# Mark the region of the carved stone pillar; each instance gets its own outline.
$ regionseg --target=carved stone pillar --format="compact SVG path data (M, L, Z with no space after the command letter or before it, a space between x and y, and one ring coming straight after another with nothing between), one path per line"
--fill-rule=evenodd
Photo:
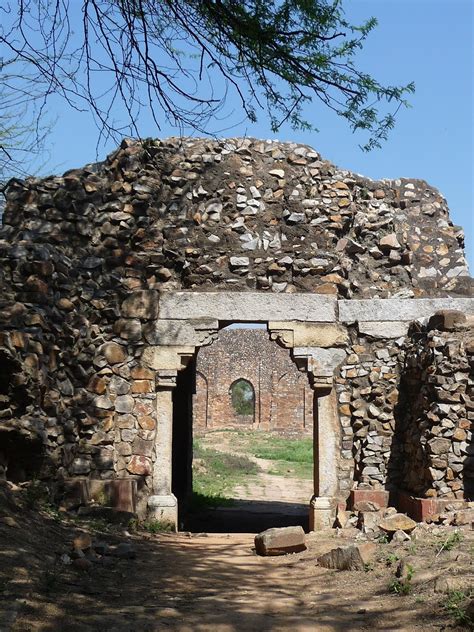
M166 321L158 321L148 328L146 335L149 346L145 347L141 360L142 364L156 371L156 416L155 455L153 469L153 493L148 500L148 516L171 523L176 529L178 525L178 502L172 491L173 391L176 386L178 372L185 368L199 346L210 344L217 335L218 323L208 318L188 322Z
M172 491L172 439L173 407L172 396L176 383L177 370L162 370L157 372L156 381L156 415L157 421L155 441L155 457L153 473L153 495L149 497L148 502L149 515L153 518L173 524L176 529L178 518L178 511L177 500Z

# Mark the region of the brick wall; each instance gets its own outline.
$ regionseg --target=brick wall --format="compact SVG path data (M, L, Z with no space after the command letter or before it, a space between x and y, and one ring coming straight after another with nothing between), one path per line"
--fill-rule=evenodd
M200 349L197 360L196 393L194 397L194 427L200 430L233 426L256 427L284 432L292 432L311 433L313 424L313 394L308 382L307 375L298 371L290 356L289 351L270 341L267 331L260 329L221 330L218 340L210 346ZM232 404L231 393L232 384L239 379L247 380L253 386L255 397L254 415L238 415Z

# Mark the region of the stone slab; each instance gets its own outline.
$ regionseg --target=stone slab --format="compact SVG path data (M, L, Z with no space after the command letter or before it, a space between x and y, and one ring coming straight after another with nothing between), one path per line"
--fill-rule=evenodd
M339 321L345 323L352 323L358 321L398 321L407 322L432 316L436 311L447 309L458 310L467 314L474 314L474 298L429 298L425 299L375 299L353 300L338 300Z
M166 320L161 320L155 321L144 328L144 335L147 342L152 345L181 346L200 346L209 336L209 331L218 330L219 324L216 320L202 320L200 321Z
M318 557L317 560L320 566L331 569L344 570L364 570L367 564L371 563L374 559L377 548L376 544L372 542L367 542L358 544L335 548L325 554Z
M332 297L313 294L270 294L250 292L172 292L160 294L160 319L184 320L202 318L210 318L228 322L252 322L285 321L336 322L336 299Z
M390 339L403 337L407 335L410 323L406 321L359 321L358 325L359 333L375 338L386 339Z
M265 556L286 555L284 554L300 552L306 549L304 529L300 526L289 526L291 527L271 528L264 531L255 536L255 547L257 555Z
M340 325L331 323L311 323L276 321L271 321L268 326L270 331L274 333L286 347L330 347L344 345L348 340L348 334L347 329Z

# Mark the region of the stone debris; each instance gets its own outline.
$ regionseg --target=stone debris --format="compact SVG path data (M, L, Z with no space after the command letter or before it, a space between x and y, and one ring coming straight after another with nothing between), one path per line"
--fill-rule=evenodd
M404 514L400 513L397 513L386 517L379 522L379 528L388 533L393 534L398 531L403 531L409 533L417 526L416 522Z
M112 566L117 563L115 560L123 559L130 560L137 558L135 546L131 543L125 542L110 545L102 541L94 541L88 533L80 533L72 541L70 551L58 555L58 559L63 565L67 566L71 565L79 570L90 572L94 565L99 564L105 566Z
M402 543L406 541L410 541L411 539L410 535L404 531L402 530L398 530L394 532L393 533L391 541L394 543Z
M351 545L343 547L338 547L333 549L327 553L317 558L318 564L326 568L341 570L364 570L367 564L370 564L373 560L377 549L377 545L373 543L368 542L355 545Z
M92 540L90 534L82 533L75 537L73 541L72 546L75 551L84 551L88 549L92 546Z
M260 533L255 536L255 549L257 554L263 556L269 556L282 555L300 552L306 550L305 535L303 528L299 526L291 527L271 528Z

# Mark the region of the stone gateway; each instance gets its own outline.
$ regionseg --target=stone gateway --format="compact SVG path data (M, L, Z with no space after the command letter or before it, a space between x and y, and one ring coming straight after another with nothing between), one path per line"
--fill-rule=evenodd
M277 352L284 351L305 381L305 411L312 410L311 419L295 411L291 423L314 430L314 495L309 504L312 528L332 525L338 505L369 500L383 506L389 502L417 517L474 499L473 394L472 369L474 351L472 282L464 259L462 230L451 223L445 199L423 181L405 179L376 182L334 167L306 146L242 139L216 141L173 139L140 143L128 140L102 163L67 172L61 177L10 181L0 241L0 475L18 481L34 476L54 481L68 503L86 503L97 494L106 494L108 504L177 523L178 505L190 487L189 464L193 394L200 379L213 379L202 370L196 379L196 356L210 354L221 329L234 322L262 323ZM257 400L253 377L240 375L254 386L256 416Z

